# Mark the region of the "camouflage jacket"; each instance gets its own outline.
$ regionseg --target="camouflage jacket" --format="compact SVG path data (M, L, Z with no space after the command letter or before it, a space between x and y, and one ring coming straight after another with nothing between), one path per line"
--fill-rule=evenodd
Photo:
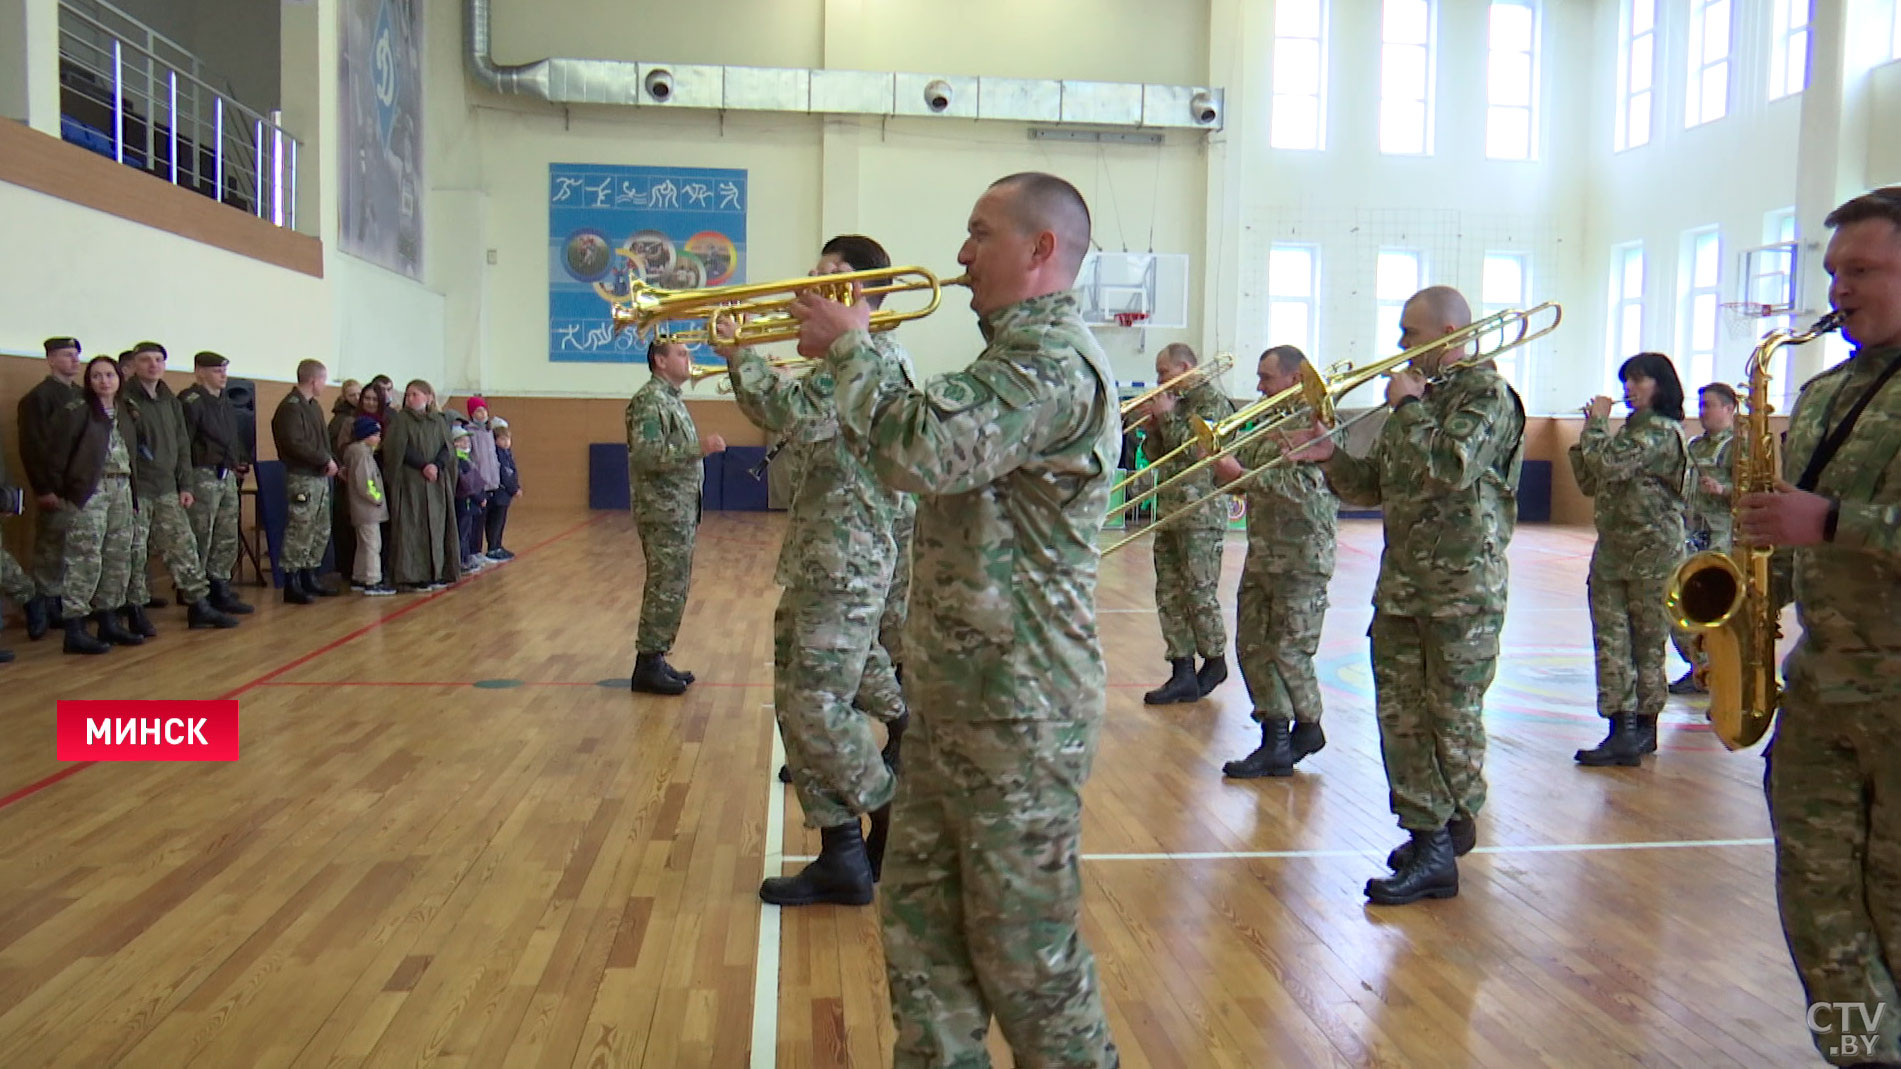
M1233 414L1235 408L1216 382L1205 380L1184 393L1172 411L1152 421L1155 426L1144 451L1156 457L1165 455L1194 437L1188 416L1191 412L1210 425ZM1182 480L1158 495L1156 502L1157 515L1169 514L1209 494L1214 488L1212 465L1208 465L1192 476ZM1223 529L1226 525L1228 514L1225 499L1214 498L1195 510L1195 514L1175 524L1185 529ZM1186 469L1200 457L1202 451L1197 448L1185 452L1164 464L1154 465L1151 470L1158 481L1171 477Z
M1245 481L1248 548L1244 569L1254 573L1331 577L1335 568L1338 502L1319 464L1307 463L1282 463ZM1239 449L1235 457L1244 469L1251 470L1273 461L1282 452L1268 434Z
M1354 458L1340 448L1325 465L1328 481L1342 500L1359 506L1382 506L1385 541L1373 602L1379 611L1400 616L1439 617L1505 610L1508 575L1506 551L1515 528L1517 485L1522 464L1524 413L1516 392L1489 364L1462 368L1428 389L1419 403L1403 403L1390 414L1366 458Z
M1689 442L1688 449L1692 465L1685 525L1690 532L1707 532L1711 548L1727 549L1732 543L1732 504L1730 493L1733 483L1732 457L1735 434L1733 429L1700 434ZM1702 489L1700 477L1708 475L1724 488L1720 495L1708 494Z
M1794 590L1802 632L1785 665L1791 689L1824 703L1893 702L1901 699L1901 374L1896 374L1864 409L1852 433L1819 476L1814 491L1841 502L1834 541L1793 550ZM1805 385L1794 406L1783 456L1784 478L1794 484L1802 475L1828 429L1833 429L1891 359L1901 359L1901 349L1863 350Z
M1633 413L1614 435L1607 419L1589 418L1579 441L1569 449L1569 463L1583 493L1596 498L1594 516L1597 538L1591 561L1591 574L1608 579L1650 578L1669 574L1683 556L1685 491L1689 481L1688 451L1678 422L1646 408Z
M705 466L696 428L683 402L680 390L656 374L630 400L625 412L632 510L637 517L684 522L697 521Z
M1080 300L1070 291L1033 298L988 313L981 324L989 346L966 370L933 378L913 391L862 331L843 335L831 348L841 430L867 441L874 470L888 486L921 494L913 544L906 683L932 715L962 720L1084 721L1100 718L1105 708L1106 678L1096 620L1098 541L1119 451L1120 413L1106 357L1080 317Z
M729 376L738 405L749 420L767 431L795 435L796 470L788 523L774 580L785 587L822 588L856 587L889 575L896 551L891 528L901 506L899 494L881 483L869 467L866 442L841 435L837 432L834 376L830 367L820 367L799 378L776 370L754 350L743 350L730 364ZM897 366L905 383L916 385L909 356L888 332L872 335L872 351Z

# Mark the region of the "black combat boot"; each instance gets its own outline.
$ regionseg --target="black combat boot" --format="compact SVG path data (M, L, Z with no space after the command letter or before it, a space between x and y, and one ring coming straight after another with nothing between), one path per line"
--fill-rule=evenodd
M288 570L284 574L283 597L284 603L304 605L314 603L314 595L304 587L302 570Z
M232 590L229 581L212 579L210 583L209 601L213 607L221 612L233 615L242 615L254 613L254 608L240 600Z
M1298 763L1303 759L1325 748L1326 739L1320 723L1316 722L1296 722L1291 732L1291 746L1294 763Z
M1669 694L1684 695L1706 693L1705 688L1697 681L1695 669L1691 669L1676 680L1669 684L1668 689Z
M1144 695L1144 703L1154 705L1199 701L1202 693L1195 673L1193 656L1171 660L1172 676L1163 686Z
M1262 737L1261 745L1244 759L1226 762L1223 767L1224 776L1241 779L1290 776L1293 770L1294 760L1290 736L1290 723L1285 720L1266 720L1261 723Z
M1476 818L1455 816L1445 826L1451 839L1455 856L1464 857L1476 846ZM1387 862L1389 868L1396 871L1404 867L1411 855L1412 845L1410 841L1394 849L1389 855Z
M1198 688L1198 696L1206 696L1228 678L1229 673L1224 656L1219 655L1205 660L1195 675Z
M693 673L677 669L668 662L663 654L660 659L663 671L684 684L690 685L696 681Z
M27 634L30 640L36 641L44 636L52 625L53 611L53 599L42 596L36 596L27 599L23 607L26 622Z
M85 617L64 620L65 639L63 648L65 653L95 655L108 653L111 647L109 643L96 638L87 631Z
M120 610L126 629L135 634L147 638L156 638L159 632L147 616L144 605L127 604Z
M305 569L303 573L305 590L312 595L320 597L334 597L341 596L342 590L331 586L324 582L315 569Z
M1404 905L1426 898L1442 899L1457 896L1458 876L1455 854L1450 834L1445 828L1411 832L1404 865L1390 877L1375 878L1368 881L1364 893L1374 905Z
M823 829L821 853L796 876L767 878L760 886L759 895L766 903L784 906L821 904L866 905L874 899L873 879L861 826L855 816L847 824Z
M1636 751L1640 754L1654 754L1658 751L1657 736L1657 716L1640 714L1636 717L1634 742Z
M227 629L238 627L240 622L219 610L204 596L188 605L188 629L216 628Z
M1641 764L1638 735L1637 716L1633 713L1619 713L1610 718L1610 728L1605 739L1595 748L1576 751L1575 760L1580 764L1591 767L1616 766L1635 767Z
M110 610L101 610L94 614L100 639L115 645L135 646L143 644L143 637L125 629L119 621L117 612Z
M792 782L792 778L788 765L783 764L779 767L778 774L778 778L781 783L790 785Z
M869 823L869 831L865 840L865 851L873 883L881 881L882 868L890 826L891 803L887 801L885 805L868 813Z
M673 696L683 694L688 685L665 672L663 655L659 653L639 653L630 680L631 689L637 693L648 693Z
M887 742L881 750L881 758L894 776L901 774L901 741L910 721L910 714L907 710L887 725Z

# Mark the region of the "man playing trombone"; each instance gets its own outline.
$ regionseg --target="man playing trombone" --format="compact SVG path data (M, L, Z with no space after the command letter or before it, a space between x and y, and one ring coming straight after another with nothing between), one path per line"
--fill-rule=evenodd
M1321 692L1313 666L1328 602L1328 584L1335 566L1338 501L1319 466L1312 461L1276 462L1283 452L1272 432L1215 461L1215 482L1225 485L1266 466L1245 483L1248 549L1237 597L1237 660L1262 732L1262 744L1247 757L1224 764L1224 774L1235 779L1290 775L1296 762L1324 747ZM1300 349L1287 344L1264 351L1257 366L1258 389L1263 398L1280 394L1300 383L1307 361Z
M865 442L839 435L833 403L833 372L822 365L801 378L776 369L755 350L721 347L735 398L745 416L764 430L797 433L801 463L775 578L783 590L774 618L774 709L807 825L822 830L820 855L795 876L769 876L760 887L761 898L774 905L868 905L881 868L895 779L864 718L851 704L855 693L886 698L867 710L889 726L888 758L895 761L906 714L894 683L864 687L875 668L890 674L889 658L873 656L898 553L892 530L902 508L901 494L881 484L869 466ZM860 235L842 235L825 244L814 275L890 267L890 257L876 241ZM889 331L871 335L870 348L903 382L915 383L909 358ZM860 815L870 815L869 840L860 823ZM877 295L865 298L871 308L882 303Z
M1171 669L1169 681L1143 696L1147 705L1198 701L1227 678L1227 636L1217 595L1227 518L1226 502L1218 498L1196 507L1193 514L1155 533L1153 549L1157 611ZM1172 342L1156 355L1158 381L1178 383L1172 391L1159 391L1142 410L1153 426L1150 438L1156 457L1174 454L1173 459L1154 466L1151 473L1159 480L1170 479L1198 461L1197 450L1177 451L1192 435L1191 414L1212 425L1234 413L1233 406L1212 376L1192 374L1199 363L1192 347ZM1205 497L1213 488L1212 472L1205 469L1179 480L1156 496L1157 515L1169 514ZM1197 651L1203 659L1198 670L1193 662Z
M1485 802L1483 697L1494 675L1507 593L1506 550L1514 530L1525 418L1521 401L1490 361L1465 360L1471 314L1460 292L1436 285L1413 295L1402 309L1400 346L1413 355L1410 368L1393 372L1385 394L1392 411L1365 459L1337 450L1321 425L1302 437L1312 443L1295 455L1324 461L1328 480L1341 499L1358 506L1382 505L1385 542L1369 634L1382 748L1392 808L1411 838L1388 857L1395 874L1367 882L1366 894L1374 904L1400 904L1458 894L1457 860L1476 843L1476 816ZM1458 332L1458 341L1432 345Z

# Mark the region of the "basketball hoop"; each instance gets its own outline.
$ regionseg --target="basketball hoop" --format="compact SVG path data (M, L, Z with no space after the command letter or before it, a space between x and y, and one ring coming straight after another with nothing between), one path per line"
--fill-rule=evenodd
M1149 318L1148 313L1140 311L1117 311L1112 314L1119 327L1128 328Z
M1774 306L1766 303L1747 301L1721 303L1721 316L1727 333L1734 339L1755 341L1763 332L1759 321L1777 314Z

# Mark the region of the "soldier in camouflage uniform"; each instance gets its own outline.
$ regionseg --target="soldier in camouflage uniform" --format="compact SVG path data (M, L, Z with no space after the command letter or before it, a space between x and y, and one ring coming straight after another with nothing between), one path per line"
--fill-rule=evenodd
M85 395L63 408L51 450L58 473L58 493L74 510L66 530L66 566L62 580L62 611L66 633L65 652L95 654L107 652L108 644L141 645L143 638L122 628L118 616L126 604L133 514L138 505L132 479L132 447L137 438L136 415L120 395L121 384L115 360L104 356L94 358L84 370ZM97 623L97 640L83 629L88 616Z
M776 905L869 904L881 869L896 778L881 757L866 718L851 705L868 665L893 574L896 552L891 530L900 506L898 493L879 482L867 462L867 443L837 433L833 373L822 366L799 379L773 369L756 351L723 349L735 398L744 414L764 430L783 433L802 426L805 447L775 580L784 588L775 615L775 712L807 826L821 829L821 854L796 875L768 877L760 887L761 899ZM827 243L815 274L888 268L891 259L877 243L861 235L842 235ZM872 336L872 350L894 365L907 387L916 385L908 357L889 332ZM870 837L865 836L859 816L870 816Z
M999 180L977 202L961 252L987 347L974 364L912 390L863 329L869 312L806 295L791 306L804 323L800 352L830 356L842 432L867 444L874 472L892 488L919 494L905 681L914 719L894 809L881 903L888 977L896 1029L895 1066L986 1066L985 1037L994 1013L1019 1065L1115 1066L1093 958L1081 933L1080 804L1105 706L1106 680L1095 616L1099 536L1117 458L1120 428L1114 378L1071 289L1090 238L1086 205L1070 184L1048 175L1023 174Z
M207 599L210 589L187 513L192 504L190 442L182 405L163 380L167 353L157 342L141 342L133 348L133 375L122 396L137 414L138 439L133 458L134 480L142 506L135 512L126 618L128 628L150 638L157 633L143 610L150 593L147 572L148 548L158 550L188 611L189 628L235 628L238 621L214 608Z
M1198 701L1228 677L1225 656L1227 637L1217 593L1227 521L1226 502L1218 497L1196 508L1193 514L1155 533L1153 550L1157 611L1172 675L1166 683L1143 696L1147 705ZM1185 386L1176 386L1180 401L1170 393L1159 394L1144 409L1154 428L1148 444L1159 458L1194 438L1190 414L1211 425L1233 414L1233 406L1214 379L1195 375ZM1156 496L1156 516L1172 514L1209 493L1214 487L1213 473L1206 467ZM1157 380L1166 382L1193 370L1199 364L1193 349L1174 342L1157 353ZM1197 446L1150 470L1158 481L1169 479L1198 461L1203 453ZM1198 670L1193 662L1196 652L1204 659Z
M1836 1009L1810 1015L1818 1051L1832 1065L1901 1065L1901 812L1901 536L1901 187L1889 187L1848 201L1824 220L1834 231L1825 258L1833 307L1846 313L1843 331L1857 348L1848 360L1808 382L1794 404L1783 454L1783 477L1792 488L1744 496L1737 538L1749 544L1784 547L1777 560L1791 565L1800 635L1785 664L1786 690L1771 749L1768 788L1777 852L1777 889L1783 928L1809 1004L1859 1004L1846 1030Z
M704 457L726 448L720 435L708 435L703 443L682 399L680 387L689 379L691 357L685 345L658 339L648 349L649 381L632 397L625 412L629 460L631 505L645 560L646 575L636 641L637 657L630 681L633 691L678 696L694 680L691 674L674 669L666 660L678 632L689 588L695 537L700 516Z
M1670 627L1664 592L1684 546L1683 513L1690 472L1689 455L1681 430L1683 394L1675 369L1663 354L1641 353L1625 361L1619 372L1632 413L1615 435L1608 426L1612 399L1600 395L1587 406L1587 421L1579 442L1569 449L1570 465L1582 492L1595 498L1596 539L1587 581L1595 654L1598 714L1610 721L1607 736L1596 748L1578 750L1574 759L1587 766L1638 766L1642 755L1657 751L1656 723L1668 697L1663 653Z
M321 397L327 381L327 369L320 361L304 360L297 367L297 381L273 414L271 428L278 455L285 469L288 520L283 537L281 567L285 574L283 599L290 604L310 604L316 596L336 596L342 592L322 583L317 576L330 536L329 494L338 466L333 454Z
M60 622L62 576L65 568L64 540L74 510L65 506L57 489L63 479L56 466L53 446L62 432L60 428L69 406L85 396L79 380L81 344L72 337L57 337L44 340L48 376L20 398L17 408L20 452L30 494L37 503L31 569L38 596L26 606L28 636L35 641Z
M1692 477L1686 510L1687 546L1694 551L1710 549L1727 552L1731 547L1734 419L1738 406L1737 394L1729 385L1718 382L1699 389L1699 421L1704 431L1689 442ZM1702 693L1705 689L1696 681L1694 667L1669 685L1672 694ZM1688 664L1700 664L1689 644L1688 635L1672 629L1672 642L1679 656Z
M211 606L226 614L251 614L255 609L237 598L230 585L239 547L241 515L240 484L252 460L239 436L237 410L223 394L228 373L228 359L213 351L199 351L193 358L196 383L178 396L189 439L192 503L187 512L209 586Z
M1393 809L1411 839L1388 858L1396 874L1368 881L1366 893L1375 904L1398 904L1457 895L1457 861L1476 841L1476 816L1485 802L1483 697L1494 675L1507 593L1507 548L1515 528L1517 486L1522 463L1524 410L1516 393L1489 362L1441 370L1464 356L1463 346L1423 352L1388 381L1387 401L1394 407L1366 459L1353 458L1324 439L1298 454L1325 461L1329 483L1343 501L1362 506L1382 505L1385 541L1369 633L1382 747ZM1430 287L1411 298L1401 311L1402 349L1423 346L1471 323L1469 305L1450 287Z
M1248 550L1237 595L1237 659L1262 731L1262 744L1245 758L1224 764L1224 774L1235 779L1290 775L1296 762L1324 747L1321 692L1313 665L1328 604L1328 583L1335 566L1338 501L1314 462L1278 462L1282 444L1267 434L1215 464L1215 480L1225 485L1264 465L1275 464L1246 483ZM1257 371L1259 393L1266 398L1297 385L1307 359L1296 346L1279 346L1263 352Z
M13 602L24 610L30 604L36 602L38 595L37 589L30 576L4 546L0 544L0 595ZM4 450L0 450L0 492L10 497L15 490L6 467ZM0 664L14 660L10 650L0 649ZM0 518L15 513L10 503L5 507L0 507Z

